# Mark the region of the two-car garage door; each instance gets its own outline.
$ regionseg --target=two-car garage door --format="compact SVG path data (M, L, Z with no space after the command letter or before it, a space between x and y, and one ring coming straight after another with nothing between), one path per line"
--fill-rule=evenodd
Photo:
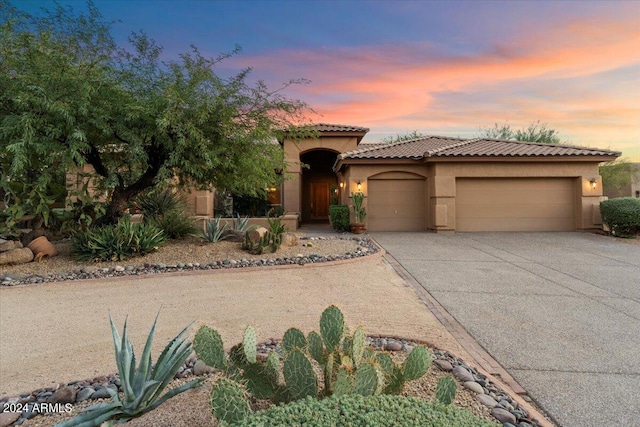
M575 180L570 178L515 178L511 179L456 179L456 231L575 231Z

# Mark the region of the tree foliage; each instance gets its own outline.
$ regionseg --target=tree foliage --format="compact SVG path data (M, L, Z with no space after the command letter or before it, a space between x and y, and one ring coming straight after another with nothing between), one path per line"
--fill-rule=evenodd
M542 143L553 144L558 144L562 143L557 131L552 129L548 129L546 123L541 123L537 121L530 124L527 128L521 129L512 129L508 123L501 124L495 123L493 127L487 127L481 126L479 129L479 137L484 138L492 139L511 140Z
M428 135L422 133L416 130L412 131L412 132L404 134L397 134L394 136L390 136L382 139L381 143L387 143L389 144L423 138L427 137Z
M620 190L624 187L630 184L636 173L636 166L630 162L628 158L619 158L614 161L603 163L599 168L599 174L601 175L604 187L611 189Z
M21 181L40 188L49 184L54 172L88 164L96 171L99 188L109 191L107 222L114 222L136 195L170 177L175 177L180 185L201 188L219 187L240 194L256 195L280 179L278 172L285 167L283 153L274 138L282 129L305 129L292 125L302 123L306 104L283 96L282 89L304 81L291 81L272 91L263 82L251 83L249 79L250 69L246 69L231 77L222 77L215 72L220 62L239 52L239 48L215 58L207 58L195 47L173 60L161 60L162 48L143 33L132 33L128 50L117 46L111 35L112 23L106 22L93 4L88 2L88 13L76 13L70 8L59 6L40 17L26 15L14 8L5 0L0 0L2 22L0 26L0 162L3 185L11 181Z

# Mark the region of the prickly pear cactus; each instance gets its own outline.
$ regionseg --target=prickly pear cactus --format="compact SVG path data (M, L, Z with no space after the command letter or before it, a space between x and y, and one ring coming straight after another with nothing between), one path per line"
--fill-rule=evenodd
M358 367L363 359L363 354L365 349L366 343L365 337L365 332L362 326L359 326L355 331L353 336L351 345L352 349L351 356L353 360L354 366Z
M324 394L328 396L334 392L333 388L334 384L333 382L334 376L334 370L337 365L335 362L335 357L334 353L329 353L326 360L326 364L324 366L324 379L325 387Z
M344 367L339 369L336 375L336 380L332 385L333 395L336 396L351 394L353 391L353 375Z
M289 328L285 333L283 337L282 345L284 349L288 352L297 349L306 349L307 345L307 341L303 333L299 329L295 328Z
M432 360L431 354L427 348L423 346L416 346L407 357L404 362L403 367L404 377L406 381L409 381L417 379L423 376L428 370L431 364Z
M379 391L379 388L382 382L381 378L382 374L378 371L374 365L370 363L364 363L356 370L353 386L353 393L363 395L365 396L372 395Z
M318 393L317 384L317 379L311 363L301 350L295 349L287 355L284 363L283 372L284 380L290 396L294 401L308 396L317 397Z
M243 390L236 382L225 379L221 379L213 385L210 396L210 404L213 412L217 419L228 423L233 424L242 422L245 418L251 414L251 410Z
M272 383L272 378L265 365L257 364L250 364L244 370L242 376L243 381L248 391L254 396L259 399L269 399L273 397L277 384Z
M326 347L329 352L334 351L340 343L344 332L344 317L341 311L336 306L332 305L322 312L320 323L320 331Z
M396 366L390 356L386 353L377 353L375 356L375 361L381 368L385 374L386 377L392 374L394 369Z
M309 333L307 340L308 344L308 349L309 353L318 363L322 364L325 362L324 359L325 357L324 348L321 336L317 332L313 331Z
M246 358L249 363L256 363L257 357L257 339L256 335L255 330L252 326L248 326L245 330L243 340L243 348L244 354Z
M218 369L225 369L227 365L226 362L226 356L222 340L218 332L211 328L203 325L197 332L193 342L193 346L197 356L200 359L209 366Z
M280 373L279 375L280 367L280 363L279 358L276 352L272 351L267 357L265 366L268 376L269 374L270 379L273 384L278 385L280 381Z
M405 382L404 375L401 368L398 367L394 364L392 367L391 372L385 375L385 385L383 391L384 394L399 394L402 392Z
M438 382L436 390L436 401L445 405L448 405L452 403L455 397L456 393L456 382L451 376L442 377Z

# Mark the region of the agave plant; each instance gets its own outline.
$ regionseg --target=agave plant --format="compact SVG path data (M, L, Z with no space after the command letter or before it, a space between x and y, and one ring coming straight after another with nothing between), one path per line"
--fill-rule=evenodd
M83 414L59 424L55 427L65 427L80 426L84 427L107 426L123 423L140 416L156 408L169 399L193 387L199 386L201 379L193 380L183 385L162 393L192 352L191 343L185 340L190 324L168 343L153 367L151 361L151 349L157 321L157 316L149 333L139 365L136 368L136 359L132 345L127 333L126 319L121 339L110 315L110 321L112 332L117 366L122 387L123 397L119 396L114 390L107 389L114 401L93 405L83 410Z
M224 233L227 228L227 224L225 223L221 225L221 217L217 216L213 221L209 220L206 221L206 229L203 233L203 236L206 241L213 243L215 243L221 240L224 240Z

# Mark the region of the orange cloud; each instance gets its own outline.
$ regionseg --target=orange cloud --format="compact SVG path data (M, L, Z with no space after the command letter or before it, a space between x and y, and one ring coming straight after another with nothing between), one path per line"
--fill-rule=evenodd
M312 85L292 89L290 95L307 101L319 114L322 121L405 130L455 127L467 129L509 119L527 124L538 119L581 140L571 142L581 144L585 140L616 138L622 147L634 153L640 151L640 75L640 37L638 9L630 9L631 13L616 19L597 18L569 21L564 26L526 31L507 42L483 52L458 56L442 54L440 46L423 43L312 51L280 51L261 57L245 58L257 69L288 75L293 71L311 79ZM611 81L612 91L605 87L593 87L596 80L601 86L603 72L628 69L622 81ZM473 99L473 93L486 93L488 97L464 103L465 97ZM527 85L527 94L520 91L519 84ZM451 95L457 95L457 103L450 104ZM562 81L580 83L563 86Z

